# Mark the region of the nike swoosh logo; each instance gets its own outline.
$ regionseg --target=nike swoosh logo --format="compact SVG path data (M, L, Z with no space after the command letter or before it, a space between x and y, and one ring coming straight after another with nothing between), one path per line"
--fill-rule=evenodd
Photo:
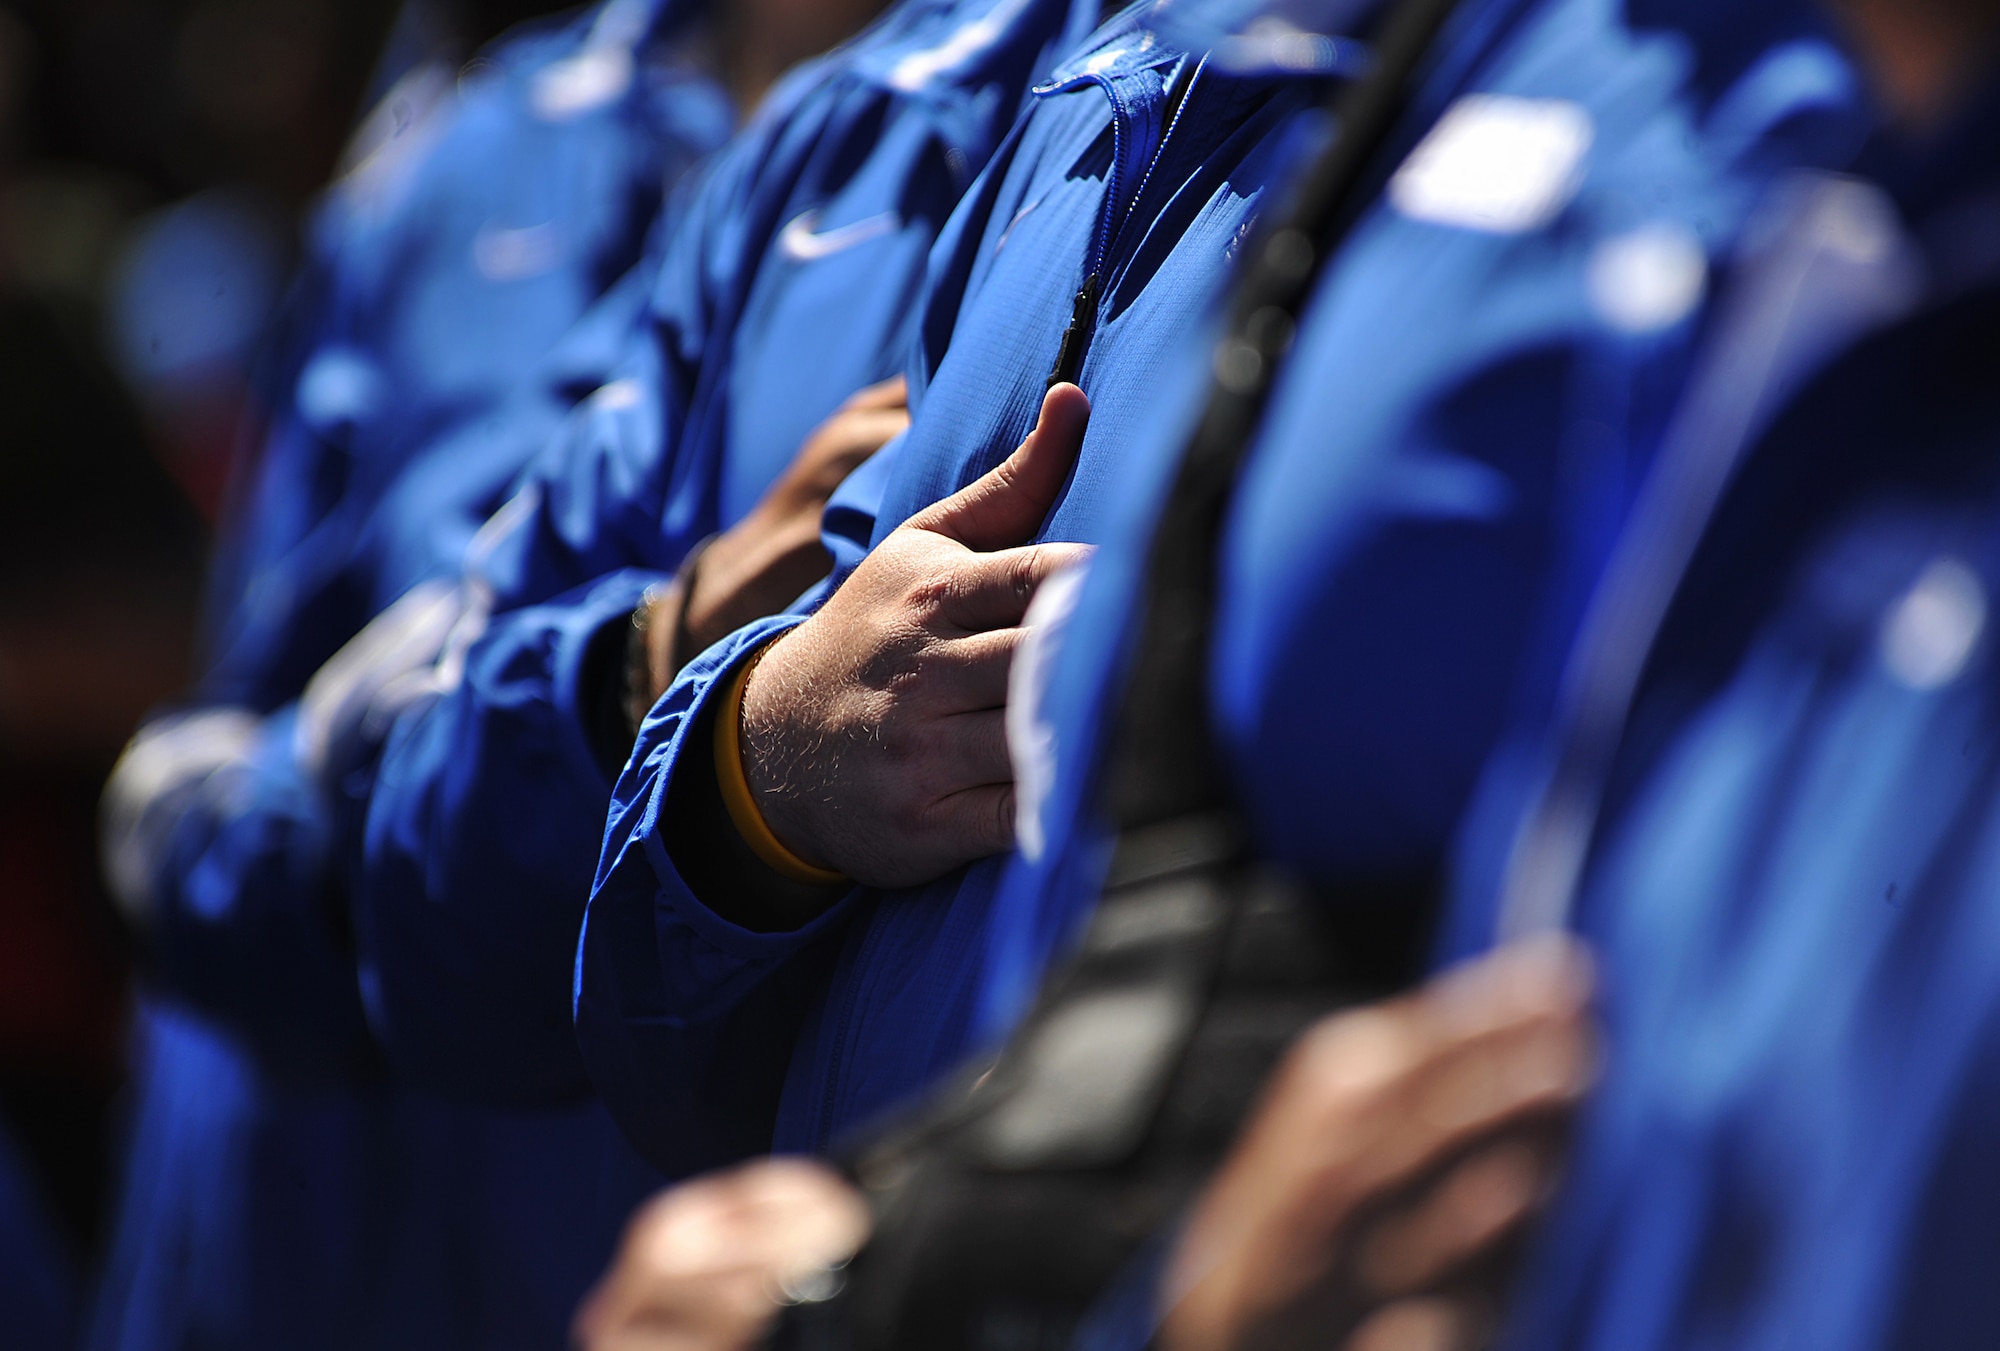
M818 210L810 209L796 217L783 228L777 241L779 249L786 257L799 262L819 261L900 229L900 218L893 212L884 212L821 232L815 229L819 218Z
M1037 209L1043 199L1038 197L1021 208L1012 216L995 245L993 252L996 256L1005 248L1015 229L1024 219Z

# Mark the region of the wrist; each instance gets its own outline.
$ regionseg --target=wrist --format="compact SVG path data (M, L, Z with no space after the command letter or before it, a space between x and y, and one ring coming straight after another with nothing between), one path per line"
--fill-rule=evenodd
M760 524L753 518L718 539L702 560L700 574L687 577L682 625L686 643L684 659L757 618L779 611L826 573L831 561L820 539L817 516L807 520L782 519Z
M619 703L625 717L627 735L636 739L644 719L662 691L660 674L660 650L664 642L671 650L672 631L682 608L683 594L677 583L649 585L632 614L625 635Z
M718 790L731 824L758 860L787 881L818 887L844 886L851 880L779 835L766 815L765 804L774 800L769 788L753 781L744 748L746 694L766 654L782 639L781 635L760 647L733 677L716 716L714 746Z
M667 778L667 802L659 818L668 857L697 902L725 922L755 933L795 931L816 921L837 904L852 884L802 884L770 868L747 844L723 802L715 744L726 695L738 671L718 678L711 692L697 701L693 724L686 732L686 748Z
M681 667L709 643L690 630L703 565L717 544L727 538L721 534L710 534L693 545L682 558L674 574L670 590L649 637L648 648L655 700L672 682Z

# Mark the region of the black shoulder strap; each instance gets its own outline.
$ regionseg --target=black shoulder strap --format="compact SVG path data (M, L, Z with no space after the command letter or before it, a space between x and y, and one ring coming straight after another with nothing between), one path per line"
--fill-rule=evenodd
M1185 451L1152 543L1137 652L1106 765L1104 789L1112 821L1127 834L1161 822L1227 809L1213 743L1209 737L1206 674L1220 528L1238 473L1264 412L1273 377L1288 348L1315 282L1367 205L1371 170L1412 99L1419 68L1457 0L1400 0L1384 18L1371 71L1336 98L1334 139L1305 173L1284 219L1263 235L1233 293L1229 331L1215 351L1210 398Z

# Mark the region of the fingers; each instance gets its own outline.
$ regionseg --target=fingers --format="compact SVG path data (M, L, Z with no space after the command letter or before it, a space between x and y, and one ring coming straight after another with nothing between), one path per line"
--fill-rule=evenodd
M855 410L901 408L907 408L907 381L903 375L899 374L888 379L863 388L844 401L842 408Z
M1024 543L1032 537L1049 512L1080 449L1089 416L1089 399L1072 384L1058 384L1046 392L1036 427L1017 450L992 471L959 492L910 518L909 526L940 533L978 551L989 552Z
M1590 998L1595 976L1587 949L1565 934L1546 934L1516 942L1440 974L1425 988L1422 998L1441 1024L1474 1030L1507 1020L1544 1014L1562 1015L1583 1009Z
M1092 552L1089 545L1070 543L1043 543L970 556L957 563L946 577L933 584L939 617L958 630L971 633L1018 626L1042 583L1055 573L1088 558Z
M818 508L853 470L909 427L904 380L899 377L857 392L810 434L784 475L767 493L759 506L782 519L802 511L810 512L816 522Z
M1489 1312L1480 1301L1467 1297L1430 1296L1393 1303L1371 1315L1346 1342L1344 1351L1471 1351L1485 1343L1490 1327Z
M816 446L822 467L848 470L872 455L909 426L909 414L902 408L857 410L843 413L827 425L831 433ZM838 486L837 479L829 488Z
M932 824L938 838L950 842L968 860L1005 852L1012 848L1014 839L1015 793L1011 782L967 789L941 799L933 809Z
M859 465L908 428L910 415L904 408L897 407L874 409L844 409L835 413L815 430L778 484L763 499L781 520L806 512L816 533L818 513L825 501Z
M1416 995L1328 1018L1309 1031L1289 1054L1236 1149L1199 1206L1178 1251L1167 1290L1176 1349L1241 1346L1246 1328L1324 1328L1332 1310L1349 1310L1358 1321L1392 1300L1411 1304L1344 1343L1350 1350L1461 1345L1472 1269L1504 1272L1507 1244L1552 1188L1562 1120L1587 1087L1596 1067L1587 1013L1590 966L1575 944L1557 938L1520 945L1437 978ZM1451 1285L1453 1300L1410 1303Z
M1349 1205L1403 1184L1474 1140L1524 1117L1569 1106L1582 1096L1594 1072L1594 1055L1574 964L1551 952L1549 958L1503 959L1499 964L1428 989L1410 1002L1333 1018L1308 1035L1289 1085L1306 1110L1340 1132L1345 1145L1332 1149L1325 1181Z
M593 1351L666 1350L745 1351L758 1340L785 1294L809 1275L850 1257L867 1235L868 1218L864 1203L841 1179L819 1165L793 1159L771 1159L676 1187L656 1198L633 1220L613 1270L580 1309L573 1334L577 1344Z
M1011 626L939 642L927 650L923 663L933 707L952 713L972 713L1005 708L1011 663L1028 630Z
M993 708L988 710L961 714L946 719L941 725L944 735L943 747L937 757L937 772L945 782L977 787L1004 785L1012 781L1012 769L1007 747L1004 709Z
M1398 1298L1436 1287L1445 1278L1490 1251L1533 1213L1555 1179L1556 1159L1553 1136L1544 1134L1541 1139L1513 1139L1478 1151L1449 1170L1434 1185L1421 1190L1408 1209L1385 1217L1367 1237L1359 1257L1359 1275L1368 1292L1382 1298Z
M860 1196L837 1174L819 1163L799 1158L774 1157L741 1169L742 1187L738 1204L761 1238L772 1244L773 1266L782 1281L846 1260L858 1250L870 1229L869 1211Z

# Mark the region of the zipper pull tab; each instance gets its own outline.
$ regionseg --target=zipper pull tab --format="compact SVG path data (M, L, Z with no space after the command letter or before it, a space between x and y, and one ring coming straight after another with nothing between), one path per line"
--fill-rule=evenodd
M1075 297L1071 319L1063 334L1053 369L1046 382L1045 388L1064 382L1074 383L1078 380L1083 359L1095 326L1100 284L1099 275L1093 271L1085 280L1081 289Z

